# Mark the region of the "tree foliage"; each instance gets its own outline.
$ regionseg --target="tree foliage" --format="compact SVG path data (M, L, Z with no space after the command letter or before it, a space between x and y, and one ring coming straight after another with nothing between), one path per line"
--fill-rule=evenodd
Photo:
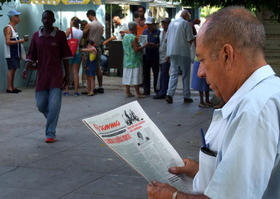
M199 7L208 6L224 7L228 6L237 5L243 6L250 9L257 9L258 11L264 8L265 8L273 12L275 17L279 19L277 20L280 20L280 1L278 0L181 0L182 5L184 6ZM176 1L180 1L178 0L173 0Z

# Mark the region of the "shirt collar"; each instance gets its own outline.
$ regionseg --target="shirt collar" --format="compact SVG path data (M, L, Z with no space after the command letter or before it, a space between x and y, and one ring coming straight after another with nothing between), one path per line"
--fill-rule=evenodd
M265 65L255 71L243 84L235 93L230 99L224 106L221 110L222 112L223 118L225 119L232 113L235 108L246 95L250 90L251 90L258 84L265 79L271 76L273 76L276 74L275 73L271 67L272 66L266 65Z
M55 27L54 30L48 35L54 37L55 37L57 32L57 30ZM42 29L43 31L43 27L42 25L39 29L39 37L42 37L43 36Z

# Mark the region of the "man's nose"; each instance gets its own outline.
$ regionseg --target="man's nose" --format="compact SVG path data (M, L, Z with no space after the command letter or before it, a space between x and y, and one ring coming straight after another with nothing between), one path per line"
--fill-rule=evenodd
M197 72L198 77L203 78L207 77L206 76L205 69L203 65L200 65L199 67L198 74Z

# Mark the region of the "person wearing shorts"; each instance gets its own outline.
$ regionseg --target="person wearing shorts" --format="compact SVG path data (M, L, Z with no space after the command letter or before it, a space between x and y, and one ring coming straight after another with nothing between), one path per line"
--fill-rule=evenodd
M22 91L14 87L14 81L15 73L18 68L20 68L20 60L21 58L25 59L25 52L23 47L22 44L23 43L29 39L25 38L27 39L20 39L18 34L16 31L16 26L20 21L19 15L21 14L21 13L15 10L11 10L8 12L8 16L10 20L10 22L4 29L5 40L4 45L4 55L6 59L8 67L8 87L6 91L8 93L12 93L16 94Z
M81 56L78 48L75 55L72 59L69 60L70 67L72 68L73 77L74 81L74 96L80 96L80 93L78 92L79 82L79 71L81 63ZM66 36L68 37L68 39L74 38L72 39L78 39L80 44L80 42L83 36L83 31L79 28L81 22L77 17L73 17L71 20L70 27L66 32ZM69 96L69 86L66 86L64 94L64 96ZM72 34L74 35L71 35L71 31L72 29Z
M95 47L95 43L92 41L87 41L87 47L83 49L81 49L81 52L84 52L88 54L87 57L86 68L87 84L88 96L92 96L96 93L94 93L95 85L95 81L96 69L97 69L96 65L97 51Z

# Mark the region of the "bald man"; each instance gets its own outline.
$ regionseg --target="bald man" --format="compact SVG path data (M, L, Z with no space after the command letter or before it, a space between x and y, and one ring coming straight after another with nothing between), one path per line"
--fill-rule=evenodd
M113 18L114 28L114 32L112 37L108 39L103 42L103 45L105 45L111 41L116 40L121 41L124 35L124 34L128 32L128 28L127 24L121 22L121 20L119 16L114 16Z
M191 45L194 39L193 34L192 27L188 21L190 18L190 14L187 10L183 10L179 19L172 21L168 28L167 37L167 57L170 57L171 71L168 88L166 98L167 103L172 104L173 102L173 97L175 93L178 81L180 71L182 71L183 91L184 103L192 103L190 88L190 80L191 58Z
M265 33L263 24L249 11L240 7L227 7L209 16L198 33L196 53L200 61L199 76L205 78L216 95L223 99L226 104L220 109L214 111L213 118L205 138L205 142L201 148L199 156L199 163L189 159L184 159L185 167L170 168L169 171L174 174L185 174L193 179L193 194L183 193L170 185L155 182L147 187L149 199L203 199L207 198L218 199L247 199L278 198L279 194L279 167L280 155L279 139L280 117L280 80L266 61L264 53L265 41Z

